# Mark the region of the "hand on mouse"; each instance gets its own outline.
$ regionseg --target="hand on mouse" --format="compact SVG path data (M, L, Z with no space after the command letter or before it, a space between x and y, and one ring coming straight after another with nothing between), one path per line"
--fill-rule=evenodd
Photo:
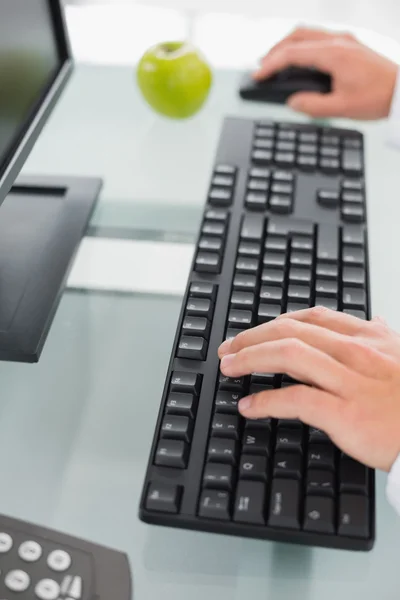
M329 73L332 77L332 92L328 94L305 92L296 93L288 100L288 104L294 109L314 117L343 117L368 120L386 118L389 114L396 82L398 67L395 63L375 52L355 39L351 34L330 33L324 31L300 28L279 43L263 58L259 70L253 75L256 80L264 79L290 66L311 67Z
M304 384L259 393L241 400L239 406L240 414L249 419L266 418L299 419L309 425L323 430L343 452L372 467L389 471L400 451L400 335L394 332L379 318L366 322L349 315L318 307L284 315L268 323L241 333L233 340L224 342L219 349L222 373L227 376L238 377L256 372L270 372L285 373Z

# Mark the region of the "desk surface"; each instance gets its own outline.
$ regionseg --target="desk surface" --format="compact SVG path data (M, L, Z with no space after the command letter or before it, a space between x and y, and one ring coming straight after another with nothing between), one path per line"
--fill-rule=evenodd
M268 599L332 600L340 598L391 599L398 597L398 552L400 544L400 520L385 501L385 477L378 474L377 507L377 544L371 553L359 554L286 545L146 526L137 519L137 507L190 258L222 120L225 113L290 120L299 118L286 109L244 104L236 96L239 72L216 71L213 93L205 109L193 120L181 123L165 121L147 110L133 86L131 69L80 66L26 165L25 173L101 175L106 181L88 236L77 259L75 273L63 297L39 365L1 364L0 436L2 512L39 523L127 551L132 564L135 600L200 600L206 596L217 600ZM360 125L366 133L373 313L384 315L400 331L396 256L400 256L399 219L400 156L386 145L386 130L382 124ZM165 276L158 287L142 276L144 271ZM163 255L175 256L176 262L159 262ZM139 254L145 247L149 255Z

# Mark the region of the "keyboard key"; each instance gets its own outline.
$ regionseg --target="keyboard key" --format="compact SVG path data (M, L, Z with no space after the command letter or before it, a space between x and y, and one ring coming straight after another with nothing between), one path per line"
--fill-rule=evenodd
M221 520L230 520L230 494L224 491L210 490L204 490L201 496L199 506L199 516L205 518Z
M340 198L339 193L335 191L331 190L320 190L317 195L318 203L325 207L330 208L335 208L339 206Z
M262 271L261 280L264 283L279 285L283 285L284 279L284 271L282 270L271 269L267 268Z
M320 141L321 145L332 146L339 146L340 143L340 139L337 135L323 134Z
M343 245L342 252L342 256L343 262L345 266L360 266L364 267L365 263L365 254L363 248L356 247L352 247L347 245Z
M242 455L240 462L239 471L239 479L245 479L258 480L266 482L267 480L267 458L263 456Z
M258 167L255 167L251 168L249 173L250 177L254 178L267 179L270 177L271 173L270 169Z
M170 483L152 482L149 486L146 499L146 509L162 512L177 513L179 509L181 492L181 488L176 485Z
M275 134L273 126L269 127L260 127L262 126L258 127L257 128L255 132L256 137L261 138L259 137L268 138L272 138L276 135Z
M188 372L180 371L173 371L171 378L171 384L170 388L171 392L191 393L199 397L200 392L202 376L200 374Z
M255 524L264 524L265 522L264 516L265 500L265 487L264 483L257 481L245 481L243 480L238 483L236 494L234 514L234 521L239 522Z
M233 485L234 484L233 469L231 465L225 464L212 463L208 463L205 468L203 479L203 485L208 488L215 489L221 489L229 491L232 491Z
M227 174L234 175L236 172L236 167L235 167L231 165L223 164L218 164L220 165L216 165L214 169L214 173L219 174L223 174L223 175Z
M214 221L209 221L205 220L203 225L202 228L202 233L206 235L212 236L216 236L220 237L224 236L226 227L225 223Z
M328 437L326 433L319 429L310 426L309 431L309 442L312 443L328 443L330 442L330 438Z
M167 414L172 414L186 416L194 420L196 414L197 406L197 398L194 394L175 392L170 392L168 396L167 402L166 409Z
M210 322L204 317L199 317L185 316L182 328L182 333L188 335L194 335L202 337L205 339L209 339L210 327Z
M362 147L362 140L359 138L344 138L343 142L343 146L346 148L357 149L361 149Z
M306 500L304 515L304 530L307 531L331 534L335 533L334 518L334 502L332 498L326 497L308 496Z
M274 468L273 472L275 477L285 477L295 479L301 479L302 475L302 457L300 453L294 452L276 452L274 460Z
M230 391L239 393L244 391L245 382L244 381L244 377L232 378L226 376L220 373L219 380L219 385L218 383L219 390Z
M334 469L334 447L329 444L310 444L308 454L308 468Z
M274 479L272 485L268 525L272 527L294 529L300 529L299 515L300 493L300 486L298 481L286 479Z
M283 291L281 287L277 287L265 285L263 285L260 290L260 294L259 295L261 300L267 303L280 304L282 300L283 295Z
M335 477L333 472L326 470L310 469L307 474L307 494L312 495L325 496L334 497L335 485Z
M268 418L264 418L266 419L245 419L246 427L253 428L258 428L271 431L272 429L272 419Z
M365 272L363 268L359 267L344 267L343 272L342 279L344 285L348 285L354 287L359 287L364 288L366 283L365 278Z
M257 284L257 280L255 275L250 275L239 273L234 275L233 288L236 290L241 290L246 291L251 290L255 290Z
M223 247L223 239L216 237L212 237L202 236L199 241L199 249L207 251L216 252L218 253L222 251Z
M254 293L247 292L233 291L231 298L231 302L230 303L233 308L240 308L252 310L254 309L255 302L255 298Z
M222 222L222 223L226 223L228 219L228 211L223 209L217 208L208 208L205 213L205 218L206 220Z
M331 298L317 294L315 300L315 306L322 306L331 310L338 310L338 303L337 299Z
M326 158L339 158L340 156L340 149L336 147L325 146L321 146L320 151L320 156Z
M360 223L364 222L365 218L364 208L361 206L350 205L344 204L341 211L342 219L349 222Z
M359 150L344 148L342 156L342 168L345 174L355 175L355 176L363 174L363 163L362 152Z
M291 267L289 271L289 282L295 284L297 283L304 284L302 283L311 284L312 276L311 269L310 267L304 268L295 267Z
M213 305L210 299L202 298L197 298L189 297L186 306L186 314L192 316L197 316L204 317L210 319L212 318L213 309Z
M330 174L334 174L339 172L340 168L340 163L339 159L335 158L320 158L319 163L319 165L322 171Z
M318 150L318 148L316 144L310 144L300 143L298 146L297 151L298 149L299 154L307 154L316 155Z
M295 266L302 267L311 267L312 263L312 254L310 253L301 252L297 251L292 251L290 258L290 263Z
M193 424L192 420L187 417L183 416L170 415L166 415L163 420L161 428L161 437L169 439L181 440L190 443L192 435L193 428Z
M200 272L219 273L221 268L221 259L220 255L216 253L206 252L200 251L197 255L195 263L195 271Z
M228 316L228 325L232 326L238 325L244 328L249 328L252 324L252 311L246 310L230 309Z
M169 439L164 439L159 442L157 447L155 460L155 464L159 466L164 466L168 467L185 469L187 467L188 453L188 447L186 443L182 441Z
M273 174L273 180L276 181L293 182L294 180L294 174L290 171L280 170L276 170Z
M190 289L189 291L190 295L199 298L208 298L215 302L217 288L214 284L203 282L195 282L190 285Z
M252 274L256 274L258 270L259 263L258 259L239 256L236 262L236 271L239 273Z
M297 158L297 165L301 168L305 170L314 170L317 166L317 157L312 155L300 154L299 154Z
M333 263L334 264L338 262L339 258L339 244L338 229L336 225L322 224L322 223L318 225L317 248L317 260Z
M288 241L287 237L283 236L275 236L273 237L268 237L266 241L264 246L265 250L282 252L286 252L287 250Z
M272 212L282 214L287 214L291 213L293 209L292 204L292 196L287 196L274 194L270 196L269 201L269 208Z
M281 428L279 427L277 432L276 441L276 451L289 451L302 452L303 433L302 429L295 429Z
M349 179L347 180L343 180L342 183L342 188L343 190L354 191L361 191L364 189L364 185L362 180L353 179Z
M250 179L247 186L249 191L258 191L267 192L269 188L269 183L267 179Z
M215 405L215 410L219 413L223 413L238 414L238 403L243 394L235 392L229 391L218 391L216 396Z
M234 184L234 177L227 175L222 175L216 174L212 179L212 185L216 187L227 187L231 188Z
M283 182L279 182L274 181L271 188L271 192L274 194L281 194L291 196L293 193L293 187L291 183Z
M277 136L278 140L283 141L294 141L296 138L296 131L292 129L285 129L281 127L278 132Z
M292 152L275 152L274 159L275 163L281 166L291 166L295 164L295 154Z
M343 290L343 307L347 309L348 308L353 308L358 309L365 310L366 306L366 293L364 289L360 288L344 287Z
M292 250L297 250L309 252L313 251L314 243L313 237L293 235L291 242L291 246Z
M337 281L320 279L316 279L316 293L321 295L327 297L337 298L338 292L338 285Z
M259 307L257 316L257 320L258 324L266 323L278 317L281 313L281 306L272 304L265 304L261 303Z
M221 463L225 463L233 465L236 465L237 457L237 442L231 439L215 438L211 438L209 444L208 449L208 453L207 457L209 461L214 462Z
M217 206L229 206L232 202L232 190L229 188L222 188L213 187L210 191L208 198L209 204Z
M252 152L252 156L251 157L253 162L257 164L269 164L272 162L273 156L273 152L270 150L265 150L257 149Z
M220 414L215 414L212 421L212 437L222 437L237 440L239 439L239 417L234 415Z
M338 268L337 264L331 264L321 261L317 264L316 271L317 278L321 278L327 280L337 280L338 276Z
M273 373L253 373L251 376L251 383L264 385L267 386L274 386L274 384L276 379L276 375Z
M302 143L310 143L315 144L318 140L318 133L316 132L300 132L299 135L299 141Z
M292 141L279 141L276 143L276 147L277 151L282 152L294 152L296 149L296 144Z
M343 243L349 246L364 246L364 231L361 225L344 225L343 229L342 238Z
M311 300L311 291L309 286L303 286L292 284L290 284L288 290L288 299L293 300L299 302L303 302L308 305Z
M341 494L339 502L339 526L338 531L339 535L361 538L369 538L369 503L367 498L361 495Z
M264 149L268 150L272 150L274 147L274 142L272 139L264 138L256 138L254 141L253 146L255 149L259 149L264 150Z
M264 220L259 216L248 214L244 216L241 229L241 240L261 242L263 237L264 224Z
M355 493L368 495L369 477L369 471L366 466L348 457L344 456L341 460L340 467L340 493Z
M243 443L242 452L247 454L268 456L270 452L271 433L269 429L255 426L251 425L246 425L243 437Z
M344 308L343 313L351 315L355 317L363 320L367 320L366 312L364 311L353 309L345 309Z
M245 203L248 209L255 210L265 211L267 208L267 194L265 193L254 192L250 192L246 194Z
M263 259L263 263L265 267L270 268L277 268L284 269L286 262L286 254L277 252L267 251L264 255Z
M261 254L261 245L254 242L247 242L241 241L239 245L238 251L238 255L242 256L255 257L259 257Z
M286 307L286 311L283 312L289 313L298 312L298 311L303 310L309 307L309 303L303 302L305 303L295 302L288 302Z
M342 201L345 203L351 203L359 205L363 205L364 203L364 197L363 193L346 191L342 193Z
M226 332L225 339L226 340L231 340L233 339L240 333L245 330L241 329L231 328L229 327Z

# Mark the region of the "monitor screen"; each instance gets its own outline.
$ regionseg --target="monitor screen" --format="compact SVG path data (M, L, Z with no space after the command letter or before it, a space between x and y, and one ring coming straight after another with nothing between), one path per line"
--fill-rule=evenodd
M2 183L1 179L20 146L26 132L64 62L56 34L54 6L60 11L60 6L53 0L0 0L0 193Z

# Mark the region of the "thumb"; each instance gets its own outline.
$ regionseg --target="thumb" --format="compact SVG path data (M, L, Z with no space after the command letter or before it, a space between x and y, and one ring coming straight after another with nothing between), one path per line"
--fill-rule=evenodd
M323 117L342 116L342 106L340 100L333 94L323 94L315 92L302 92L292 95L288 100L288 105L295 110L301 112L305 113L313 117Z

